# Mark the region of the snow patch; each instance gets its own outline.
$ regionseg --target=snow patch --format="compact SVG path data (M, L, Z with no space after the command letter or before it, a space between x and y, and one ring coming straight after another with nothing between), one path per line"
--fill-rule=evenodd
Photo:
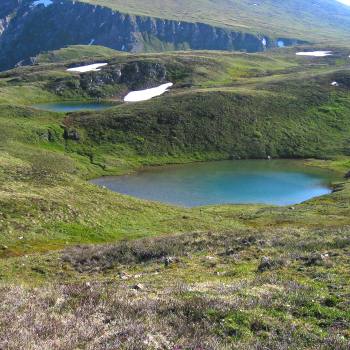
M339 85L339 83L335 81L331 83L331 86L338 87Z
M94 64L77 67L67 69L67 71L72 72L79 72L81 73L93 71L98 71L102 70L99 68L108 65L108 63L97 63L99 64Z
M53 1L51 0L36 0L33 2L33 6L44 5L45 7L49 6L53 4Z
M92 39L91 40L88 45L90 46L94 44L95 40L94 38Z
M309 52L297 52L296 55L301 56L321 57L331 56L332 55L332 51L313 51Z
M125 102L136 102L149 100L153 98L161 95L168 91L168 88L172 87L174 83L167 83L154 88L143 90L130 92L124 99Z

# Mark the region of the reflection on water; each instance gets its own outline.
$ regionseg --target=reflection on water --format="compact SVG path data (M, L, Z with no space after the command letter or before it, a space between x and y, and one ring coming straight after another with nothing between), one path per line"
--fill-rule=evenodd
M321 169L304 166L301 161L289 160L245 160L243 161L227 161L199 163L161 167L149 169L130 175L125 176L100 178L91 182L95 184L105 186L113 191L134 196L141 198L190 207L197 206L230 203L262 203L278 205L287 205L299 203L314 197L327 194L331 192L329 185L334 176L331 172Z
M114 104L102 102L59 102L55 103L52 103L38 104L31 106L38 109L50 111L55 112L62 112L66 113L70 112L87 111L104 110L112 107L115 106Z

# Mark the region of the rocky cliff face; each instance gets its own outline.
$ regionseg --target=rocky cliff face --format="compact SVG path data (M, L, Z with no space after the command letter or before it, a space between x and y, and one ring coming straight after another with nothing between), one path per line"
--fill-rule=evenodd
M11 1L5 0L4 3L1 3L0 12L0 37L2 34L7 28L9 24L11 19L11 15L14 15L16 10L20 5L20 1L18 0L13 0Z
M93 44L100 45L123 51L161 51L167 49L204 49L227 50L242 50L250 52L262 51L268 48L277 46L295 44L297 40L278 38L272 39L262 34L258 35L241 32L237 32L200 23L192 23L129 15L117 12L105 7L91 5L69 0L1 0L4 2L0 11L0 69L7 69L22 61L27 62L40 52L57 49L67 45L80 44Z
M133 90L150 88L168 81L172 78L165 65L155 61L136 61L123 64L117 63L110 64L101 71L85 73L86 74L76 74L69 77L58 78L50 81L47 85L48 90L62 96L69 96L72 92L72 90L80 95L85 95L94 98L102 98L125 95L127 91Z

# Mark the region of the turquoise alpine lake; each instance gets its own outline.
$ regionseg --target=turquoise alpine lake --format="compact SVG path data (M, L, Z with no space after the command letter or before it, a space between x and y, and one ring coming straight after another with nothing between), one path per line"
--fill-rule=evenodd
M221 161L149 168L130 175L99 178L91 182L97 185L104 186L113 191L145 199L188 207L223 204L239 204L248 203L280 205L290 205L299 203L315 197L331 193L330 183L335 179L335 174L326 170L305 165L302 161L288 160L243 160L239 161Z
M71 101L69 102L60 102L50 103L36 104L31 107L35 107L33 108L54 112L59 112L66 113L70 112L87 111L93 111L104 110L117 105L115 104L104 102L91 102L87 101L83 102L75 101Z

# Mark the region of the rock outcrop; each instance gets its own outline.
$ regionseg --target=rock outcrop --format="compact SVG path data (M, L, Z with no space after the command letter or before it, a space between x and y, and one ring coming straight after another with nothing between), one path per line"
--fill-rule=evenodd
M103 98L112 96L125 95L126 91L144 89L150 88L168 81L168 73L165 65L155 61L135 61L126 63L112 63L100 71L92 72L81 74L75 74L70 77L61 77L51 80L47 85L48 90L62 96L66 96L73 90L81 95L86 95L95 98Z
M11 1L7 0L3 0L5 1L1 3L0 10L0 39L2 34L5 30L6 30L9 24L11 19L11 15L13 15L14 14L16 9L20 6L20 4L19 0L13 0Z

